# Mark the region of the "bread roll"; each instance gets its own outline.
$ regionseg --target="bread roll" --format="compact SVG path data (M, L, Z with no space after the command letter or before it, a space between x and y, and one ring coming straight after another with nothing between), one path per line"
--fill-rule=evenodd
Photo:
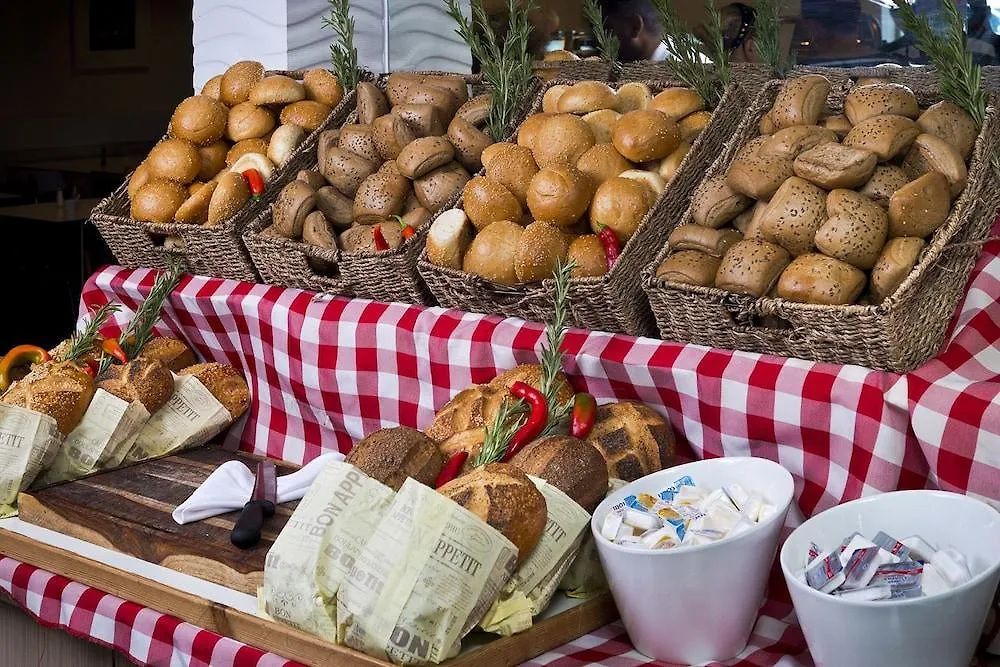
M416 179L435 169L451 162L455 154L453 146L445 137L427 137L413 141L402 150L396 161L400 173L407 178Z
M436 265L457 270L462 268L463 259L472 240L472 230L465 213L460 209L451 209L441 213L431 224L426 243L427 260Z
M410 72L395 72L390 74L386 82L386 95L391 105L395 106L404 103L405 99L409 92L410 88L421 83L422 77L418 74Z
M656 277L670 282L710 287L714 285L716 274L721 263L720 259L699 250L682 250L672 253L656 268Z
M605 181L633 168L633 164L620 155L611 143L598 143L586 151L579 159L576 164L578 170L588 176L594 186L599 185Z
M919 107L916 99L911 90L904 85L892 83L875 83L870 85L860 86L855 86L846 97L844 101L844 113L852 124L856 126L871 117L884 114L890 114L902 116L915 120L919 115Z
M220 98L229 108L248 101L251 90L256 84L264 78L264 69L260 62L253 61L240 61L229 67L223 75L220 81Z
M780 245L793 255L800 255L810 252L814 247L814 236L827 217L825 191L798 177L791 177L785 181L774 195L765 211L761 215L761 234L766 241Z
M617 97L615 91L605 83L596 81L582 81L571 85L558 99L558 111L562 113L568 113L581 115L600 110L613 109L617 106Z
M887 114L871 117L854 126L842 143L847 146L869 150L876 154L880 162L886 162L907 151L915 138L920 134L920 129L916 122L903 116Z
M266 153L267 157L277 166L284 164L293 154L306 138L306 134L303 129L295 125L283 125L275 130L268 145Z
M964 160L968 160L972 152L979 130L978 124L965 110L950 101L942 100L925 110L916 121L922 133L934 135L950 144Z
M196 178L201 181L211 181L226 165L226 159L229 148L228 144L224 141L220 140L198 148L199 158L199 171Z
M436 75L420 75L419 82L423 84L445 89L452 93L460 106L469 101L469 86L463 77L459 75L445 74L440 74Z
M438 108L430 104L401 104L393 107L392 113L408 124L417 137L440 136L446 133L447 123Z
M541 438L528 444L510 460L510 464L527 474L543 479L563 492L588 512L592 512L605 496L608 488L608 470L603 456L591 444L569 436L556 435Z
M492 160L504 152L512 146L517 145L510 142L497 142L485 148L481 156L481 160L484 167L487 168ZM534 160L530 153L530 148L528 154L531 160L534 165Z
M319 165L320 171L329 183L335 187L343 194L348 197L353 198L362 182L376 171L377 165L351 152L338 148L331 148L326 151L326 160Z
M644 162L665 157L675 150L680 145L681 133L676 123L665 114L655 109L634 111L623 115L615 125L612 139L615 147L622 156L634 162Z
M404 100L405 104L428 104L438 109L443 124L449 124L460 104L456 97L448 90L440 87L420 83L410 87Z
M660 414L646 405L638 402L620 402L599 406L594 427L588 435L587 440L605 459L609 477L626 481L632 481L670 466L673 461L676 446L674 434L670 425Z
M251 169L256 169L261 175L265 182L272 180L275 169L274 163L263 154L257 153L247 153L242 156L230 167L230 171L240 174Z
M425 485L433 488L444 462L435 442L419 431L405 427L398 427L378 430L364 438L353 447L346 460L370 477L397 491L409 477Z
M374 134L375 144L384 160L395 160L399 155L404 147L417 138L416 132L403 120L397 116L389 114L376 118L372 125Z
M538 171L532 152L525 147L507 144L497 151L494 158L486 162L486 153L484 152L484 162L487 177L503 185L515 196L522 207L526 206L528 190L532 179Z
M307 71L302 77L307 100L318 102L332 109L340 103L344 95L344 90L336 75L324 69L318 68Z
M217 141L222 137L226 127L228 113L226 107L216 100L206 96L199 95L186 98L176 107L169 124L169 134L173 137L185 140L199 146L204 146Z
M685 117L678 122L678 128L683 142L694 143L700 135L707 127L712 117L711 112L705 111L699 111L691 114Z
M491 99L491 95L487 93L471 99L460 107L456 112L455 116L477 127L482 125L488 120L490 111Z
M655 200L655 195L649 187L638 181L619 176L605 181L597 189L591 203L590 213L591 227L595 233L599 233L605 226L612 229L623 245L632 237Z
M465 185L463 192L463 204L466 214L478 231L499 220L520 221L523 212L517 199L509 190L499 183L486 177L476 176Z
M176 222L188 224L202 224L207 223L210 204L211 199L218 184L216 181L205 184L194 193L187 198L184 202L176 211L173 218Z
M886 243L871 273L871 289L875 303L879 304L895 292L917 265L921 254L926 245L925 241L919 238L905 237L891 239Z
M413 182L413 187L418 200L423 207L430 211L438 211L459 195L471 177L462 166L455 162L450 162L420 177Z
M628 82L619 86L617 93L617 103L615 110L622 114L632 111L645 109L651 107L653 96L651 90L645 83L639 82Z
M536 137L538 137L541 129L549 119L550 119L556 114L548 113L538 113L528 116L517 129L516 143L531 150L534 144Z
M741 151L730 165L726 175L726 183L733 190L755 199L770 199L784 182L793 175L793 161L787 158L765 157L752 151Z
M293 239L301 237L304 223L307 215L315 209L316 198L315 193L306 183L298 180L293 180L281 190L275 202L272 212L275 230L284 237Z
M322 213L329 223L342 230L350 226L353 222L354 210L354 202L332 186L326 185L315 191L315 205L317 210Z
M527 205L535 219L547 221L559 226L566 227L576 223L586 212L594 195L594 186L589 177L574 167L562 164L555 164L539 171L530 181L527 196Z
M776 130L799 125L816 125L825 105L831 89L830 81L821 75L806 75L786 80L774 103L769 115L771 122Z
M175 338L158 336L151 339L141 350L140 357L159 361L170 371L177 373L183 369L197 363L194 353L185 343Z
M849 133L853 126L849 120L845 115L841 114L840 115L828 116L824 118L820 119L819 123L823 128L832 131L841 141Z
M321 174L317 171L313 169L304 169L297 172L296 179L304 182L316 191L324 187L329 187Z
M208 219L206 225L213 226L229 219L237 213L246 203L250 197L250 192L245 179L241 174L230 171L222 174L218 180L218 185L212 195L209 206Z
M869 270L873 267L886 240L888 233L888 218L884 209L865 196L850 190L837 189L831 192L827 198L827 208L828 218L816 233L815 244L818 249L825 254L865 270Z
M403 241L400 225L394 221L385 221L375 224L357 224L341 233L338 238L338 244L343 251L348 253L363 252L375 253L380 251L375 249L374 228L378 227L390 250L400 247Z
M145 357L140 357L123 365L111 365L104 379L97 383L97 387L129 403L136 401L140 402L148 413L152 414L165 405L174 392L174 380L169 369L158 360Z
M621 116L621 114L611 109L604 109L586 114L582 118L590 127L595 136L595 140L598 144L603 143L610 143L612 140L614 128Z
M95 390L94 379L74 362L63 362L53 360L34 365L28 375L12 384L8 390L0 397L0 403L30 410L50 416L55 420L58 429L64 436L69 434L81 421L93 397Z
M308 132L312 132L320 127L333 110L331 106L318 101L307 99L290 104L284 107L280 114L280 120L282 124L295 124Z
M638 169L634 169L621 173L620 177L640 182L647 186L652 194L652 201L654 201L664 192L666 185L664 179L654 172Z
M383 160L375 141L374 130L372 125L348 124L342 127L339 134L338 147L352 152L370 162L377 164L381 164Z
M813 124L812 126L794 126L779 130L772 136L764 142L759 151L762 157L794 160L799 154L822 143L832 143L838 141L835 132Z
M463 259L463 270L483 277L496 283L508 285L517 284L518 280L514 267L514 262L524 229L519 225L510 221L498 221L483 229L472 241Z
M559 100L564 93L569 89L569 85L560 84L549 86L543 96L542 111L546 113L559 113Z
M139 164L129 177L127 188L127 193L130 200L134 199L139 189L154 176L148 164L145 161Z
M758 297L766 295L776 283L782 272L789 263L791 258L788 252L780 246L769 242L750 240L743 240L732 247L723 258L716 276L715 285L719 288L735 293Z
M253 153L267 155L269 143L264 138L257 137L255 138L242 140L233 145L228 151L226 155L226 165L231 168L236 163L245 155Z
M306 92L302 83L284 75L271 75L265 77L254 85L249 94L248 101L252 104L258 106L265 106L270 105L281 106L304 100L306 96Z
M695 191L691 200L691 215L696 224L714 228L721 227L729 222L752 205L753 200L731 188L727 183L725 177L716 176L703 181Z
M890 237L926 237L936 231L946 220L950 211L950 197L949 184L945 176L936 172L929 172L900 188L891 196L888 209L888 229Z
M878 165L871 177L860 190L860 193L871 199L880 206L887 209L892 195L895 191L908 183L910 179L900 167L893 165Z
M607 259L603 246L597 236L592 234L576 236L570 244L567 251L567 261L576 262L571 274L573 279L591 277L597 277L605 275L608 271Z
M456 116L448 126L448 139L454 148L455 158L463 167L471 172L477 172L482 166L481 156L484 150L493 143L489 135L481 131L470 123Z
M758 124L758 130L761 136L769 136L775 134L780 128L775 123L772 117L772 110L764 114L761 118Z
M681 141L677 148L660 162L657 168L657 173L668 183L672 180L684 159L692 148L691 144L685 141Z
M536 141L531 152L538 167L542 168L554 164L562 164L575 165L583 154L597 142L589 125L580 118L569 114L557 114L548 119L539 131L544 137L544 141Z
M518 551L518 564L522 563L533 551L545 528L547 521L547 511L545 498L523 472L507 464L490 464L476 469L442 486L438 491L479 517L486 523L498 531L514 544Z
M866 276L863 271L837 259L816 253L798 256L785 268L778 282L778 295L791 301L824 305L846 305L854 302L860 295L866 284Z
M390 168L383 168L366 178L360 185L354 199L353 215L354 221L364 224L371 224L401 213L407 195L411 187L409 180L400 174L394 163L389 162Z
M182 184L176 181L160 178L152 178L139 188L130 204L130 218L137 220L164 223L173 221L176 213L188 198L188 191Z
M221 100L221 88L222 74L211 77L205 84L199 94L218 100Z
M539 220L528 225L521 234L514 260L514 270L518 281L524 283L538 282L552 278L558 263L565 262L570 239L554 224Z
M144 162L152 177L171 180L186 184L195 180L200 170L200 157L198 149L192 142L183 139L169 138L161 141L154 146Z
M930 172L937 172L943 174L949 182L951 197L955 199L964 189L968 179L968 174L966 166L959 152L946 141L934 135L928 134L920 134L914 141L902 164L904 170L910 178L915 179Z
M731 246L742 239L742 234L734 229L729 228L721 229L715 229L695 224L683 224L675 228L668 237L668 243L673 250L697 250L718 258L722 258Z
M832 143L822 144L802 153L795 159L793 167L795 175L823 188L829 190L840 188L852 189L860 186L867 182L873 173L878 161L876 154L870 151Z
M653 97L650 102L649 107L665 114L672 120L677 121L692 113L706 109L706 102L694 89L682 87L672 87L664 90Z
M367 82L358 82L356 90L358 124L372 125L376 119L390 113L390 105L385 95L375 84Z

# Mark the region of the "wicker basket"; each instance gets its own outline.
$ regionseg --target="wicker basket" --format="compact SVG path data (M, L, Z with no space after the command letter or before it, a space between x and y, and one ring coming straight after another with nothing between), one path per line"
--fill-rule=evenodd
M648 335L654 332L654 323L639 279L642 270L665 241L669 220L679 216L683 206L706 169L740 121L747 103L742 92L735 86L729 86L710 123L702 133L662 195L649 211L610 272L602 277L573 279L570 286L571 316L569 325L585 329L624 333L632 335ZM501 285L475 275L432 265L422 253L419 265L421 275L441 305L458 309L545 322L553 317L553 281L513 286ZM645 80L646 84L656 91L679 84L672 80ZM539 111L545 90L565 80L557 80L543 86L535 99L531 112Z
M296 172L308 166L320 132L343 122L343 118L354 108L355 96L352 90L331 113L320 128L310 134L284 165L277 169L260 200L248 202L236 215L214 226L139 221L130 218L130 204L127 192L130 175L118 189L95 208L91 217L119 263L130 268L147 267L164 269L172 256L190 273L254 282L258 281L258 274L241 240L242 232L252 220L269 208L283 185L295 178ZM184 241L181 248L164 248L164 241L169 236L180 237ZM304 72L270 71L266 74L283 74L301 79ZM362 73L362 77L369 78L370 74Z
M612 70L611 64L602 59L586 59L574 61L535 61L532 66L536 76L543 82L547 82L556 79L577 81L582 80L593 80L606 81L611 78Z
M644 284L663 339L842 364L852 364L906 373L933 356L940 346L971 269L992 224L1000 198L996 175L989 165L990 152L995 151L1000 128L993 99L986 122L977 141L969 171L969 182L944 225L935 233L918 264L896 292L879 305L826 306L795 303L779 298L753 298L717 289L671 283L655 277L655 269L671 251L666 246L644 272ZM774 80L766 85L736 133L705 175L706 179L725 173L740 148L758 134L758 121L770 108L783 83ZM941 93L928 73L913 72L893 79L910 84L922 106L938 101ZM841 110L846 91L834 89L827 102L835 111ZM679 222L691 223L690 209Z

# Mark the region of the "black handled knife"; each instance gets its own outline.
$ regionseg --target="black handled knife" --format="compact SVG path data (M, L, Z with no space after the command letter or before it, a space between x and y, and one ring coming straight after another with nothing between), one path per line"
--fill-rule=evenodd
M270 461L258 461L255 483L250 499L244 507L231 533L231 542L240 549L250 549L260 541L263 523L265 519L274 515L276 504L276 469L274 463Z

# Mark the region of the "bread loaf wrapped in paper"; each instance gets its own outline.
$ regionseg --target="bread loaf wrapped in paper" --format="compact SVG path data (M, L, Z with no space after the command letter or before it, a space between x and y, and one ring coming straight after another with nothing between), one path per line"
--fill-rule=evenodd
M15 507L18 493L30 485L41 470L51 462L62 441L55 419L45 414L10 405L0 404L0 518L11 516L16 512Z

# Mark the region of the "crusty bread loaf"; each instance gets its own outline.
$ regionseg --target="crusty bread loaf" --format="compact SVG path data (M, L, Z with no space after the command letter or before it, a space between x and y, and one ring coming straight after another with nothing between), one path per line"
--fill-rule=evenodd
M419 431L404 426L379 430L369 435L355 445L346 460L364 473L397 491L408 477L433 488L444 463L444 459L435 442Z
M197 361L193 351L183 342L175 338L167 337L155 337L146 344L140 353L140 357L158 360L164 364L168 370L177 373L183 369L195 365Z
M547 508L545 498L523 472L508 464L491 464L476 469L444 485L438 491L479 517L510 540L518 548L518 564L522 563L533 551L545 528L547 521Z
M109 368L105 377L96 385L101 389L127 402L139 401L151 415L168 402L174 390L174 381L169 369L159 359L140 357L123 365L113 365Z
M20 407L51 416L56 422L60 432L65 436L78 425L92 400L96 388L93 378L74 362L49 361L34 366L28 375L14 383L0 398L0 403Z
M530 443L510 460L510 464L526 473L543 479L559 489L587 511L592 512L607 493L609 474L605 459L593 445L570 436L557 435L541 438Z
M106 338L102 335L98 334L95 338L94 342L89 350L77 358L77 363L81 365L86 365L89 360L97 361L101 357L103 353L101 345ZM73 342L71 338L62 341L55 347L49 350L50 359L60 360L69 350Z
M673 460L676 445L673 431L669 423L660 414L644 404L635 402L621 402L599 406L595 424L587 439L606 460L609 477L631 481L670 466Z
M214 362L193 365L180 371L179 375L190 375L196 377L229 412L233 421L239 418L248 408L250 404L250 398L249 389L246 381L240 373L230 366Z

